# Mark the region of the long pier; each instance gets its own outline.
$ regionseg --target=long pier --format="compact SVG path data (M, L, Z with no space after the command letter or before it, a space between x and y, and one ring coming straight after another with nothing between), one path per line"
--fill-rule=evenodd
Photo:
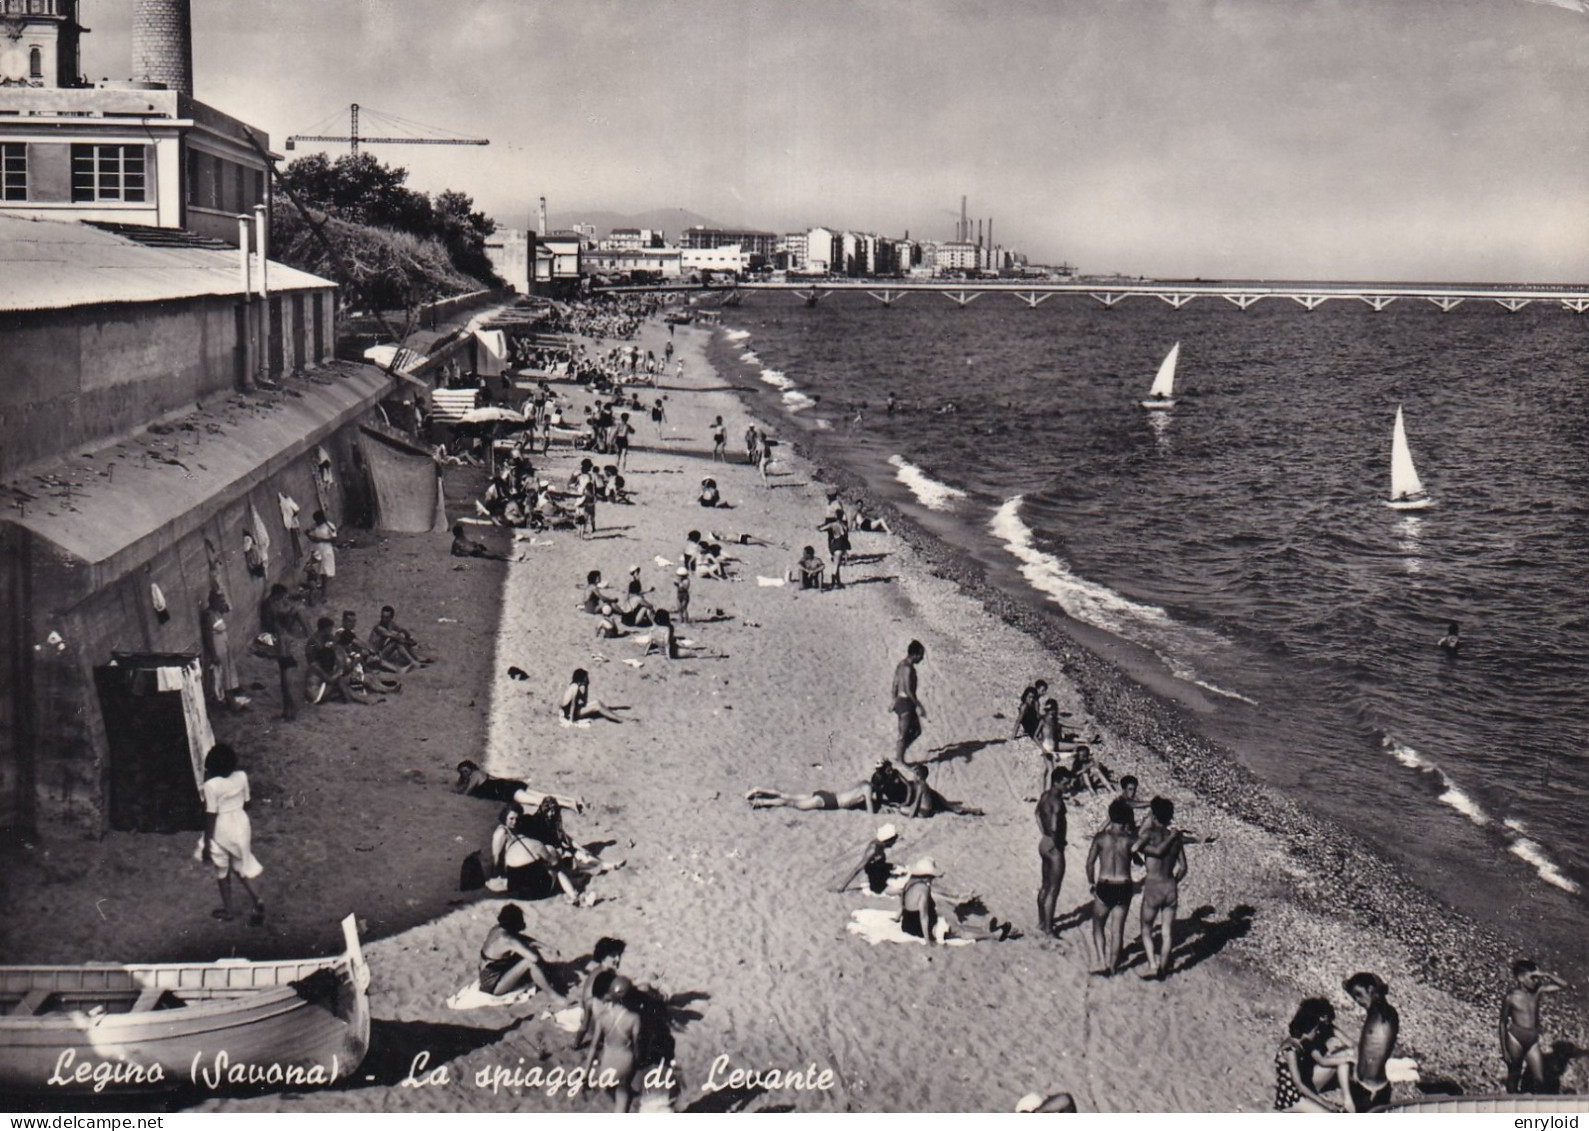
M1265 299L1290 300L1310 311L1331 300L1361 301L1377 312L1400 300L1426 301L1448 312L1468 301L1493 302L1514 313L1535 302L1557 304L1577 314L1589 312L1589 287L1578 285L1521 285L1225 282L1143 281L897 280L836 279L788 282L742 282L728 286L705 286L687 283L605 287L599 289L609 293L705 292L727 297L758 292L790 292L814 306L829 295L858 291L889 307L911 295L940 295L962 308L986 295L1011 295L1033 309L1057 294L1083 295L1109 308L1132 296L1157 300L1178 309L1199 298L1222 299L1244 310Z

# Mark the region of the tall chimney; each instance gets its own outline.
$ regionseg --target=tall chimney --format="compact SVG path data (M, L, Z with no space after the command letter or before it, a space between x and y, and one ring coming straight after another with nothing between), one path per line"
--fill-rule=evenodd
M159 83L190 96L193 92L192 65L191 0L135 0L132 36L134 81Z
M548 226L546 204L546 199L543 195L539 200L538 227L538 233L543 239L548 233Z
M956 238L958 242L965 242L968 237L968 223L966 212L967 198L963 194L961 204L961 214Z

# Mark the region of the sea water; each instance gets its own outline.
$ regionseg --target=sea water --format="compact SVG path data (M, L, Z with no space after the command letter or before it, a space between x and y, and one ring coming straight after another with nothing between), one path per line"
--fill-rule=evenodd
M1516 312L1472 300L1448 312L1408 299L1377 313L1360 301L1333 300L1312 311L1276 298L1243 310L1209 297L1176 310L1145 296L1108 308L1082 296L1055 297L1032 309L1010 295L989 294L961 309L937 293L916 293L888 308L861 294L829 295L812 308L790 295L757 295L725 313L742 360L785 414L787 430L819 429L825 453L894 488L889 499L988 565L990 580L1062 616L1129 642L1156 665L1193 720L1262 778L1363 836L1450 903L1589 970L1589 854L1583 812L1589 797L1589 615L1584 605L1589 547L1589 316L1538 303ZM1413 456L1435 505L1412 513L1388 508L1391 429L1402 405ZM1181 342L1175 409L1161 413L1139 408L1161 359ZM1450 621L1461 622L1463 645L1454 659L1435 646Z

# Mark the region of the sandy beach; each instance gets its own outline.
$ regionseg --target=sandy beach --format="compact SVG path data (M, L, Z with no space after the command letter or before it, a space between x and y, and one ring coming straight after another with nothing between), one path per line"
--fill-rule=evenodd
M672 1002L682 1108L823 1111L1009 1111L1024 1093L1070 1091L1083 1111L1266 1111L1273 1105L1275 1052L1299 999L1320 994L1336 1002L1342 1034L1355 1035L1361 1016L1339 986L1356 969L1384 976L1403 1021L1397 1055L1416 1059L1425 1091L1497 1092L1502 1070L1493 1035L1503 952L1371 863L1270 794L1198 756L1195 739L1170 731L1108 664L1067 641L1032 633L923 538L857 532L844 589L819 593L780 583L806 543L820 547L826 473L796 451L800 430L768 417L780 456L769 485L742 459L747 403L707 359L712 330L680 327L674 340L686 374L667 378L664 436L641 419L626 475L637 505L599 507L595 537L559 531L519 541L512 563L448 558L445 537L357 535L327 609L356 608L366 627L384 602L441 658L380 706L309 706L295 724L278 723L266 664L248 660L248 678L265 684L248 713L216 721L254 782L254 821L271 921L263 933L209 919L214 892L187 835L41 843L12 867L0 912L0 950L10 962L274 955L334 950L338 917L358 913L373 974L374 1048L359 1074L328 1092L197 1099L204 1110L598 1110L607 1100L524 1083L524 1072L582 1065L571 1038L538 1003L457 1012L445 1000L471 980L500 897L455 891L461 857L487 840L498 807L452 793L453 766L461 758L588 804L565 818L573 838L627 864L592 881L595 906L523 902L531 934L573 965L604 935L627 941L624 973L662 989ZM1036 748L1007 742L1019 689L1041 676L1111 768L1176 801L1178 824L1219 840L1190 848L1170 978L1142 981L1135 904L1127 921L1128 971L1109 980L1088 975L1085 856L1107 799L1073 803L1057 939L1036 937ZM845 929L855 909L893 906L878 897L834 890L884 819L899 824L898 863L932 855L949 890L978 892L988 910L1026 933L1015 941L951 948L869 943ZM913 757L930 761L933 787L986 813L907 820L849 811L752 810L743 797L755 786L800 792L849 789L894 749L889 677L911 638L925 643L920 695L929 715ZM664 608L688 530L717 531L729 545L733 580L694 579L687 637L701 654L669 662L632 637L600 640L579 604L588 569L618 588L633 565ZM625 721L562 726L557 701L576 666ZM795 1071L798 1086L719 1088L734 1069ZM482 474L456 468L447 480L449 515L468 514ZM562 446L535 465L551 479L567 478L582 454ZM733 509L702 510L695 491L711 474ZM1584 1044L1575 1019L1552 1007L1548 1032ZM712 461L711 420L726 420L730 462ZM638 342L660 353L669 328L651 320Z

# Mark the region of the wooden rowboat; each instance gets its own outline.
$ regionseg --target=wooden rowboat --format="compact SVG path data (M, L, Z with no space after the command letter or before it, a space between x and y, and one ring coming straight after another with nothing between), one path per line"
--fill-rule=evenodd
M223 960L207 963L0 967L0 1093L12 1089L68 1094L177 1088L224 1091L275 1086L301 1088L333 1083L357 1070L369 1047L368 973L353 915L342 921L346 952L330 957L275 961Z
M1430 1096L1391 1104L1385 1111L1393 1113L1417 1113L1556 1114L1589 1112L1589 1096L1571 1095L1494 1094L1466 1096Z

